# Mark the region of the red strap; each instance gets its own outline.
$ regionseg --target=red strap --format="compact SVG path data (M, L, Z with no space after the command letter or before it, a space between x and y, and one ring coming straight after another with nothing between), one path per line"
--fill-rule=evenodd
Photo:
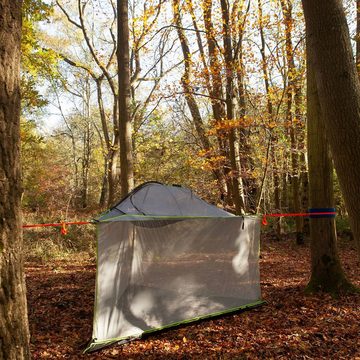
M336 215L336 212L312 212L310 213L276 213L264 214L262 218L262 223L264 226L268 225L267 218L268 217L306 217L314 215Z
M26 228L44 227L63 227L67 225L82 225L93 224L90 222L85 221L81 221L79 222L70 222L52 223L34 224L26 224L21 227Z

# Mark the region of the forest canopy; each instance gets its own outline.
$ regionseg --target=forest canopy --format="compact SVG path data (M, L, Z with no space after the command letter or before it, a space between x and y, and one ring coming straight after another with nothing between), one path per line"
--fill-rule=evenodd
M305 26L301 2L292 0L270 1L248 1L172 0L135 0L128 3L129 57L128 65L129 87L126 97L130 129L127 159L131 159L134 186L150 180L189 186L207 200L234 213L304 212L309 208L306 130L306 55ZM124 109L119 108L119 101L122 97L119 77L124 71L117 62L124 44L118 44L117 5L114 0L57 1L25 0L23 10L22 64L22 164L24 191L22 203L26 212L39 214L51 211L53 216L64 217L70 211L97 211L109 207L121 197L122 188L121 153L121 119ZM349 1L344 3L355 49L357 42L355 25L357 20L355 5ZM346 213L335 175L335 204L340 215ZM303 232L304 221L299 217L294 224L297 233ZM274 221L278 237L284 230L282 221Z
M229 219L242 220L250 213L259 230L261 215L263 220L261 242L262 253L254 251L255 262L260 261L261 276L260 285L271 307L254 310L255 328L246 316L240 327L238 314L208 326L219 344L216 348L200 323L196 331L171 343L160 335L158 341L117 349L109 355L126 354L132 356L147 348L155 356L171 351L230 356L229 349L236 355L328 357L329 353L352 357L357 355L356 338L358 325L356 309L359 293L356 253L360 254L359 188L360 170L360 1L340 0L315 1L307 0L25 0L20 1L0 0L0 260L0 314L0 359L29 359L31 352L39 357L77 356L83 329L89 334L92 301L78 301L81 291L91 295L95 276L95 231L89 219L111 206L141 183L148 181L185 185L208 202L231 213ZM142 249L133 235L131 249ZM230 271L234 270L234 258L227 256ZM214 263L224 259L214 252ZM116 243L122 246L127 242L116 237ZM275 326L274 318L287 318ZM137 261L143 261L142 251L138 251ZM219 233L220 241L227 230Z

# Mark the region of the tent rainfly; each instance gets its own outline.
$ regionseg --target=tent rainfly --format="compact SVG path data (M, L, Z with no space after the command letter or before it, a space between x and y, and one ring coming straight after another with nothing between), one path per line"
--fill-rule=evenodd
M259 251L260 219L254 216L235 216L202 200L188 189L177 185L170 186L155 182L148 182L138 187L110 210L96 219L98 232L96 292L92 341L84 352L93 351L114 343L138 338L143 334L170 327L259 305L263 303L260 292L258 259Z

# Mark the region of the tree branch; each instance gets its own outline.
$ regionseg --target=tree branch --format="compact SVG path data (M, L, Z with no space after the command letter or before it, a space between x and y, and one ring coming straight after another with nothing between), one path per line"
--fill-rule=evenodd
M69 22L78 28L81 29L81 25L76 22L77 21L72 20L70 16L63 6L62 6L58 0L56 0L56 3L57 5L66 17Z

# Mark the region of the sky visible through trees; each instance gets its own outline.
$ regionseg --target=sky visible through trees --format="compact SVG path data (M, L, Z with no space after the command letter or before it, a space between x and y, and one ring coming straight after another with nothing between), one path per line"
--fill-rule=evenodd
M300 1L231 1L223 8L221 2L204 0L179 2L178 9L170 1L129 1L130 69L132 140L136 184L149 180L179 183L194 187L210 201L238 212L248 213L299 209L307 206L304 196L307 181L305 132L306 124L305 39L303 15ZM70 1L60 0L51 3L38 0L28 0L26 18L31 30L23 57L23 75L33 92L25 92L32 107L23 107L24 138L34 140L44 153L57 153L47 159L49 170L63 172L57 181L68 183L63 207L110 204L120 191L117 180L120 175L117 118L116 6L113 0ZM27 173L27 163L36 153L24 154L25 185L29 176L38 189L43 180ZM351 30L356 22L353 1L346 5ZM179 37L179 28L189 47L185 59ZM26 185L24 201L38 197ZM229 24L226 46L224 21L227 17ZM48 195L38 194L45 202ZM34 170L39 176L43 170ZM80 200L82 194L89 199ZM29 148L24 141L24 151Z

